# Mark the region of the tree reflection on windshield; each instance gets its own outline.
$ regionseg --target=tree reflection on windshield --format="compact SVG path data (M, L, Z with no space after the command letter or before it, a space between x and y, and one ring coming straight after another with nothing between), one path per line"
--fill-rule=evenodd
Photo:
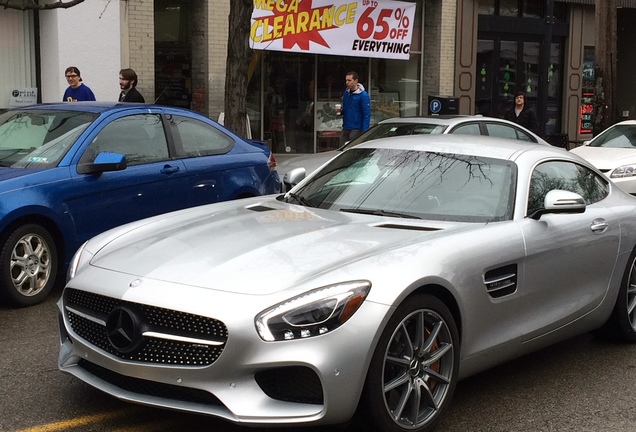
M388 149L355 149L347 151L330 163L296 193L313 206L326 209L354 211L371 214L394 214L427 219L481 222L507 220L511 218L515 170L514 164L508 161L462 155Z

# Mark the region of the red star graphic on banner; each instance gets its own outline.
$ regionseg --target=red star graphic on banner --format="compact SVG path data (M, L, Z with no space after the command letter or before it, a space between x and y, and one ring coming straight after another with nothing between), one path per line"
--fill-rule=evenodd
M320 30L325 30L338 27L333 24L319 28L317 28L304 32L295 33L291 32L283 36L274 39L283 39L283 49L290 49L297 45L301 50L308 51L310 48L310 42L314 42L329 48L328 44L320 34ZM333 6L324 6L316 8L312 8L312 0L301 0L298 5L298 12L291 13L287 11L281 11L275 10L273 16L257 18L262 22L269 18L281 17L284 29L288 19L293 19L295 29L297 29L298 18L303 12L310 17L305 26L310 27L311 21L311 17L316 13L322 16L323 11Z

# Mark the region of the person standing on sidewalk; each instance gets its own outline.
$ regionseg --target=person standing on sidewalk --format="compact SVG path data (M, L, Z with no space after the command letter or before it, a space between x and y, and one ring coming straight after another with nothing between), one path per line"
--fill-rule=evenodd
M346 89L342 95L341 114L343 118L343 127L340 139L341 147L345 143L357 137L369 128L371 115L370 110L370 98L363 85L359 83L359 77L356 72L351 71L346 74L345 81Z
M83 84L80 72L78 68L74 66L71 66L65 69L65 77L69 85L69 87L65 90L62 101L66 102L89 101L95 101L96 99L91 89L87 86Z
M132 68L128 68L120 70L119 75L119 83L121 91L119 97L119 102L132 102L145 103L145 100L143 96L136 88L138 80L137 74Z
M535 133L538 133L538 122L536 114L526 103L526 93L523 91L518 91L515 96L513 107L506 111L504 115L504 119L514 122L526 128Z

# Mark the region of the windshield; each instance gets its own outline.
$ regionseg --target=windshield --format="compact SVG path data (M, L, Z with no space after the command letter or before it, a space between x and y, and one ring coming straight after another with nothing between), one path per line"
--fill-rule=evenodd
M590 146L595 147L627 148L636 148L636 125L617 125L609 129L604 133L600 135L595 139L590 142Z
M25 111L14 110L0 114L0 166L18 168L49 168L57 165L80 135L97 116L98 114L73 111L35 111L31 110Z
M373 139L385 138L390 137L406 135L427 134L441 134L447 129L446 125L435 124L431 123L405 123L391 122L376 125L361 135L345 144L340 150L348 149Z
M508 220L512 219L516 166L510 161L462 155L391 149L365 149L348 150L330 162L302 187L287 195L287 201L313 207L341 211L399 217L468 222L484 222Z

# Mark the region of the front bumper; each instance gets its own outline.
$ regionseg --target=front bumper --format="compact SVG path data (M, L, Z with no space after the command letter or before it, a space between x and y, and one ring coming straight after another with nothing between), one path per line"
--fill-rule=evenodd
M179 313L198 313L202 304L211 305L209 315L227 324L227 342L213 363L202 366L145 361L140 357L133 358L100 348L87 340L85 329L77 333L77 324L73 324L67 301L68 288L58 303L61 345L58 364L61 371L71 374L92 386L120 399L141 404L215 416L235 422L251 424L332 424L347 421L356 409L378 333L389 311L386 306L368 302L344 325L331 333L307 339L278 342L264 342L257 336L252 317L261 310L247 301L230 301L232 294L197 290L191 287L172 287L180 299L191 295L191 311L175 298L167 303L177 305ZM145 286L147 290L154 292L153 298L167 298L156 293L165 289ZM241 304L241 309L219 306ZM144 297L139 288L135 292L136 297Z

